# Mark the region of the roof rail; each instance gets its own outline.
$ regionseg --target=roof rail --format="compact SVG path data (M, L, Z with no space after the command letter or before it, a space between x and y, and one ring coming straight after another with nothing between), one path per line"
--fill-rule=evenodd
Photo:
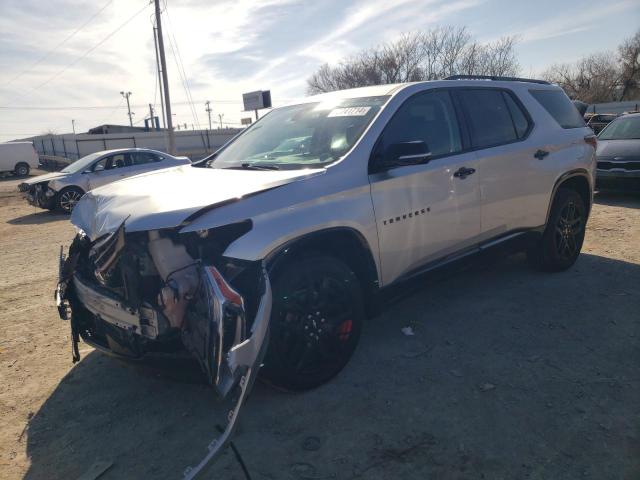
M482 80L505 81L513 81L535 83L539 84L550 85L550 82L542 80L513 77L494 76L482 75L452 75L444 79L447 80Z

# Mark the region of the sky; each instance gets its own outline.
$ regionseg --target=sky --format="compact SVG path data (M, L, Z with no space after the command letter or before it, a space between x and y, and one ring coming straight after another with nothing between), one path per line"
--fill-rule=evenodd
M163 26L174 123L204 128L209 127L204 101L211 101L213 124L233 126L252 114L242 111L242 93L257 90L271 90L274 107L306 95L306 80L323 62L334 64L359 50L395 39L404 32L425 30L439 26L465 26L474 38L484 43L508 35L518 35L517 54L523 76L535 76L554 63L571 62L587 54L612 50L640 27L640 0L542 0L532 1L510 0L160 0L164 3ZM120 92L130 90L134 124L141 125L149 114L149 103L160 109L152 27L153 5L146 0L0 0L0 142L52 132L71 133L73 119L77 133L101 124L128 124L126 103Z

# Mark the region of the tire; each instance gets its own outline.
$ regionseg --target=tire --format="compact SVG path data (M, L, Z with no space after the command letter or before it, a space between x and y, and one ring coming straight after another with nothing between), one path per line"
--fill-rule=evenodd
M15 175L21 177L28 176L30 171L30 168L28 164L24 163L18 163L15 167L14 171Z
M552 209L546 227L540 240L527 251L529 263L535 268L543 271L554 272L566 270L574 264L580 252L584 239L587 216L586 207L582 198L574 189L559 188L553 202Z
M272 274L273 303L270 326L270 338L262 373L263 379L277 388L289 391L304 391L320 386L338 374L349 361L357 345L365 315L362 289L353 271L341 261L334 257L318 254L288 262Z
M65 213L71 213L76 204L84 194L83 190L77 187L67 187L60 191L57 196L56 203L56 208L61 211Z

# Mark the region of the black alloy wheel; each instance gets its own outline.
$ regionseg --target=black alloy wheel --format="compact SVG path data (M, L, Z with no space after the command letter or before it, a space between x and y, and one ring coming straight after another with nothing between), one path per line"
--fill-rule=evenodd
M575 190L560 188L557 192L545 230L539 241L527 252L530 263L537 268L544 271L560 271L565 270L574 264L580 253L584 239L587 218L585 204L582 198Z
M359 338L364 317L363 297L360 285L353 271L337 258L324 255L314 255L287 263L273 275L273 303L270 328L270 337L263 374L267 381L277 387L292 391L301 391L314 388L326 382L342 370L354 352Z
M570 199L562 208L556 223L554 233L554 241L558 257L564 261L568 261L576 257L579 252L584 234L584 229L582 213L573 199Z

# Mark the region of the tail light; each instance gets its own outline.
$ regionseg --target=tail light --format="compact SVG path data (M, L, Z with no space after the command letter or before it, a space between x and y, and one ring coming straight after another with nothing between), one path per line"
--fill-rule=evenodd
M597 147L597 139L596 135L588 135L584 137L584 141L588 144L592 146L594 149L594 151Z

